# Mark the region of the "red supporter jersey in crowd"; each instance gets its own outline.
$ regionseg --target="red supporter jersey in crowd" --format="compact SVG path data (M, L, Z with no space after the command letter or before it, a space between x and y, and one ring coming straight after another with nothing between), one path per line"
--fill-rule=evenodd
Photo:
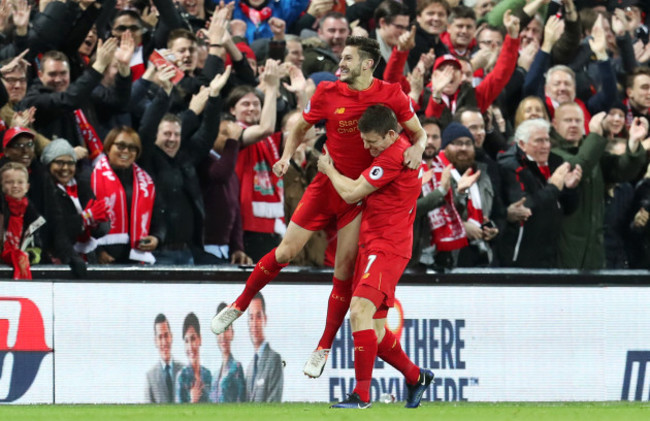
M372 157L364 147L358 128L358 120L369 105L382 104L392 109L401 124L415 116L411 101L403 92L399 84L390 84L374 78L370 87L363 91L351 90L347 84L340 81L332 82L321 82L302 114L306 122L314 125L321 120L327 120L326 127L327 140L326 145L337 170L349 178L357 179L363 170L367 168L372 161Z
M411 258L413 236L413 225L416 212L416 202L421 190L422 169L412 170L403 165L403 153L411 145L406 136L402 134L392 145L382 152L362 174L370 184L379 189L366 197L363 209L359 243L367 249L388 251L406 258Z

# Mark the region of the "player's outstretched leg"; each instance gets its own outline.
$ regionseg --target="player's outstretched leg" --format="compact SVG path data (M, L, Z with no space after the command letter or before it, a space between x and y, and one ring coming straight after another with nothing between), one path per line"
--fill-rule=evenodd
M343 322L346 314L349 308L349 304L352 293L351 288L352 280L346 281L339 280L335 275L333 278L333 287L328 300L328 307L325 328L317 348L311 355L303 367L304 374L312 378L316 378L321 375L325 367L327 359L329 353L335 336Z
M247 281L243 292L236 300L233 304L223 309L212 319L211 328L213 332L218 335L224 332L248 307L251 301L254 297L261 289L278 275L282 268L288 265L288 263L279 263L276 258L276 247L260 259Z
M328 304L325 328L322 336L315 351L313 351L303 368L304 374L312 378L317 378L322 374L334 339L343 322L348 311L352 294L352 282L358 246L358 232L361 218L359 214L356 218L339 230L337 235L338 239L335 261L335 274L333 278L333 287L328 300Z
M419 406L423 393L426 391L434 377L434 373L429 370L420 368L411 361L402 348L398 338L385 326L384 336L378 346L378 350L377 355L386 362L393 366L405 376L407 387L407 394L405 407L410 408L415 408Z
M281 244L262 257L247 280L244 290L231 306L225 308L213 318L211 326L212 330L215 334L223 333L248 307L251 301L260 290L277 276L281 270L289 264L289 263L304 246L311 236L313 232L305 229L292 222L290 222Z

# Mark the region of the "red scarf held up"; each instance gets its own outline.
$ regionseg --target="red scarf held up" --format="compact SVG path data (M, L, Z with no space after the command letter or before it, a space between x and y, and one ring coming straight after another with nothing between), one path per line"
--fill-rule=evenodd
M445 194L445 199L442 205L434 209L428 213L428 217L431 230L431 245L435 245L437 251L445 252L460 249L468 245L467 237L465 229L461 219L454 205L453 194L450 188ZM422 185L422 193L425 196L434 190L440 187L442 173L445 167L439 160L434 159L431 171L433 171L433 177L427 182ZM427 171L426 164L423 164L423 170Z
M103 149L102 141L97 134L93 126L88 121L85 115L81 109L74 110L75 117L80 133L89 152L89 158L93 161L102 153Z
M250 7L241 1L239 4L242 11L253 23L254 25L259 26L262 22L267 20L271 18L272 14L272 9L267 6L259 10Z
M240 197L242 201L241 209L244 225L244 230L250 230L250 223L254 225L259 222L263 225L270 220L276 221L268 225L274 228L270 232L284 233L284 195L282 179L276 176L272 169L273 164L278 161L280 157L278 148L279 140L279 132L259 142L248 146L240 151L235 171L240 181ZM245 130L248 126L242 123L238 122ZM246 203L249 199L251 204Z
M469 189L469 194L467 200L467 221L481 227L484 222L484 218L482 210L482 205L479 188L477 183L474 183ZM451 164L442 150L437 157L443 165L443 168ZM461 175L454 167L452 170L452 177L457 181L460 179Z
M151 253L138 251L137 244L142 238L148 236L155 196L155 187L152 179L145 171L133 163L133 189L130 213L126 208L127 203L126 196L123 186L111 167L106 156L102 156L96 164L91 177L92 188L98 200L105 199L108 207L108 212L111 222L111 228L108 234L98 240L100 245L115 244L130 244L131 250L130 259L152 263L156 261Z
M13 266L14 270L13 279L32 279L28 254L20 249L20 242L22 238L25 211L28 205L28 199L25 197L18 199L5 195L10 213L8 224L5 236L2 254L2 258L4 262Z

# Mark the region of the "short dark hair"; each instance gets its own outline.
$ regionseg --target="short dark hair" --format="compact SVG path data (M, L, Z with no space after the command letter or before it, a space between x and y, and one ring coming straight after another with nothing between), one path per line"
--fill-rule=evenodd
M422 0L417 2L416 14L419 15L428 7L433 4L440 4L445 10L447 14L448 15L449 15L451 8L448 3L444 0Z
M455 111L454 115L453 120L462 124L462 114L465 112L476 112L482 115L483 117L483 114L480 109L476 106L467 105L460 108Z
M632 72L632 73L627 76L626 83L626 88L632 88L634 85L635 78L641 75L649 76L650 78L650 67L646 66L637 66Z
M374 19L377 25L379 24L379 20L383 18L387 24L392 23L395 17L401 15L410 16L409 8L402 3L395 0L385 0L376 7L374 14Z
M432 124L437 125L442 131L442 124L440 120L438 118L434 117L420 117L419 120L422 127L429 124Z
M253 86L249 85L239 85L232 89L232 90L226 99L226 110L229 112L231 108L233 108L239 100L248 94L251 93L255 94L263 103L263 97L259 93Z
M201 336L200 331L200 326L198 318L193 312L190 312L185 318L183 325L182 337L183 336L184 337L189 327L193 327L195 331L199 337Z
M114 128L107 134L103 144L103 152L107 155L116 139L121 133L125 133L131 137L138 146L138 151L135 159L139 158L142 152L142 144L141 140L137 131L132 128L128 126L122 125Z
M180 28L182 29L176 29L171 32L168 37L167 44L167 48L171 48L174 41L180 38L184 38L189 40L198 45L198 39L193 33L186 29Z
M398 132L399 128L399 124L396 116L391 109L384 105L378 104L368 107L358 121L359 132L366 133L374 132L383 137L391 130Z
M486 24L488 25L483 26L480 31L476 34L476 38L478 39L479 35L485 31L496 32L500 34L504 38L505 38L506 32L504 28L495 26L490 24Z
M124 9L119 11L118 11L113 18L111 22L111 29L118 18L126 15L134 19L136 19L142 27L143 23L139 10L129 9Z
M450 13L448 15L448 23L452 23L456 19L461 19L468 18L477 21L475 11L471 8L466 6L460 5L459 6L452 8Z
M156 325L158 324L167 322L168 325L169 323L165 315L161 313L160 313L155 317L154 324L154 334L156 331Z
M159 124L163 122L166 122L177 123L182 126L182 119L177 115L170 113L166 113L162 118Z
M356 47L362 59L372 59L374 64L373 65L373 69L376 68L379 63L381 55L378 41L370 38L357 36L351 36L346 39L345 46L349 46Z
M257 299L261 300L262 312L263 310L264 315L266 315L265 306L265 300L261 292L257 292L253 298L253 300Z
M336 20L345 19L347 23L347 19L345 15L340 12L332 11L330 11L321 17L318 23L318 28L320 29L325 21L327 19L331 18Z
M43 54L39 62L39 70L42 70L44 64L47 60L58 61L62 61L68 64L68 68L70 67L69 60L66 54L60 51L54 50L50 50Z

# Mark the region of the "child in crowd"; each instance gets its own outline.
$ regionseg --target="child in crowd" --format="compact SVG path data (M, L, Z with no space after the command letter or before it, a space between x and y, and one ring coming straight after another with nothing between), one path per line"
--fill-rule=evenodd
M0 169L0 183L2 187L2 208L0 228L3 240L1 257L4 262L14 267L13 279L32 279L30 268L30 261L37 264L40 260L40 251L38 237L38 229L45 224L45 220L31 204L26 196L29 189L29 175L25 166L19 163L9 162Z

